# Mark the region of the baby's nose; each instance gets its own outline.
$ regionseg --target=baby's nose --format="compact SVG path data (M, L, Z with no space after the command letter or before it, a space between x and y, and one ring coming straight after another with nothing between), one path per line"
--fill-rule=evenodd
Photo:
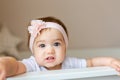
M54 54L54 48L51 46L49 46L46 51L48 54Z

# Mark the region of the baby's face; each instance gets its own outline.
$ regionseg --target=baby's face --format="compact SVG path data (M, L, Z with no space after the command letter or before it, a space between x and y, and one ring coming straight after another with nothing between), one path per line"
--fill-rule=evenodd
M48 29L43 31L41 32L43 33L38 34L38 35L35 40L33 47L33 52L37 62L40 66L43 66L47 68L48 69L60 69L61 67L61 63L64 61L66 53L66 47L64 39L60 31L59 31L55 29Z

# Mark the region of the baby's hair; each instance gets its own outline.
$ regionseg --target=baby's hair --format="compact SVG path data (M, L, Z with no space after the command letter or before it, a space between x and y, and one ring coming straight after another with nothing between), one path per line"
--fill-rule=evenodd
M43 20L45 22L53 22L58 24L62 26L66 33L69 38L67 28L66 27L62 21L54 17L48 16L50 17L45 17L35 19L37 20ZM29 47L30 34L28 34L28 45ZM30 25L30 24L29 23L29 25Z

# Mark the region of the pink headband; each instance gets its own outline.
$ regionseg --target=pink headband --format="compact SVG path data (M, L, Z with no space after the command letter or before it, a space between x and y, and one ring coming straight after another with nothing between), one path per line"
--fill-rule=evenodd
M30 39L29 47L32 52L33 52L32 48L33 44L35 38L39 32L40 31L45 28L54 28L60 31L62 34L64 38L64 39L67 47L68 45L68 38L66 33L62 27L60 27L62 26L58 24L53 22L45 22L41 20L32 20L31 22L31 26L28 26L28 30L30 34L31 34Z

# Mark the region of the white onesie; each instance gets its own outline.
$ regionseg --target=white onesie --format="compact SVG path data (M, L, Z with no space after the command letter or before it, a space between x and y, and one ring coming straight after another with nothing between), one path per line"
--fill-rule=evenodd
M86 59L81 59L73 57L66 57L66 58L62 64L62 69L67 69L80 68L85 68L87 66L86 61ZM34 56L29 57L31 58L25 59L24 59L21 61L25 66L27 70L27 72L39 71L43 71L47 70L45 67L41 66L38 65L34 57Z

